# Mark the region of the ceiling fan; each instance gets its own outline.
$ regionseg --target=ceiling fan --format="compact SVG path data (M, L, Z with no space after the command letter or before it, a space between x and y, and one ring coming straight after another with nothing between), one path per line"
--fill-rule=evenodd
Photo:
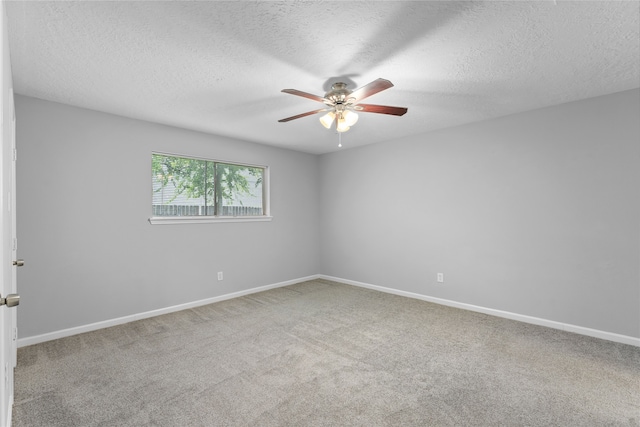
M303 97L324 103L326 107L279 120L279 122L285 122L323 112L328 112L321 117L320 121L325 128L330 129L335 120L337 132L346 132L357 122L358 118L357 112L364 112L402 116L407 112L408 108L369 104L363 104L359 102L370 96L394 86L391 82L385 79L380 78L353 91L347 89L347 84L338 81L332 85L331 90L322 97L294 89L283 89L282 92Z

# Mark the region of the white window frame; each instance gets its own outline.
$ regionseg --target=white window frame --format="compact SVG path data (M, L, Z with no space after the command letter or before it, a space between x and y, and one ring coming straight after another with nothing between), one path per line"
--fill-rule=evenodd
M184 158L211 162L231 164L241 166L260 168L264 170L263 179L263 215L257 216L214 216L210 215L204 216L151 216L148 220L150 224L155 225L195 224L212 223L252 222L267 222L272 220L273 218L270 214L270 170L269 166L206 158L188 155L153 151L151 155L159 155ZM151 176L150 172L147 176Z

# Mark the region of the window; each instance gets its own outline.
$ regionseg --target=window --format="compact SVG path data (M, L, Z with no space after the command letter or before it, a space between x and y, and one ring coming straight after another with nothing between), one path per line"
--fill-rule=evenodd
M255 166L155 153L152 156L152 217L149 221L153 224L162 223L207 222L225 221L270 220L268 209L268 168L263 166Z

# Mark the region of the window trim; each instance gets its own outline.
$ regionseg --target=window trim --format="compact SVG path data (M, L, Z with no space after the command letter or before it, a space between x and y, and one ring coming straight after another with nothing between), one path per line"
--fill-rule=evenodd
M244 222L266 222L270 221L274 218L271 216L261 215L263 216L194 216L157 217L150 217L148 220L151 225L166 225L204 223L221 223Z
M270 167L265 165L252 164L248 163L223 160L212 159L194 156L164 152L152 151L151 155L157 155L177 157L212 162L223 163L256 168L262 168L264 172L262 185L263 195L263 215L257 216L215 216L211 215L201 216L152 216L148 218L149 223L153 225L195 224L210 223L254 222L270 222L273 218L270 213Z

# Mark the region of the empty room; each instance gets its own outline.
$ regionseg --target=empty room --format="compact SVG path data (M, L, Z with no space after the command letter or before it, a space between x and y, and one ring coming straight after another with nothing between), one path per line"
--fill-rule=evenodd
M640 426L640 1L2 1L2 242L0 426Z

